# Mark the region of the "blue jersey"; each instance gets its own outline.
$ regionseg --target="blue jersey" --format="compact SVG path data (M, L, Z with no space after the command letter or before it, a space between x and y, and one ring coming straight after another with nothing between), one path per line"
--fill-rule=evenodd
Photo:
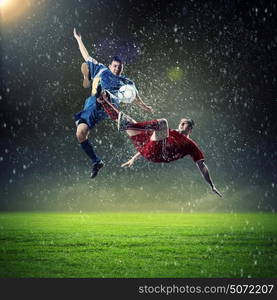
M94 63L91 57L87 62L89 69L89 75L93 82L92 85L92 94L96 93L97 86L99 82L100 82L103 89L108 90L112 94L111 98L111 102L118 108L119 100L117 94L120 87L127 84L131 84L135 86L133 82L129 79L124 76L118 76L113 74L107 67L100 63ZM97 123L109 117L103 109L101 104L96 101L96 97L92 95L86 99L86 101L83 110L75 114L75 118L76 124L85 123L89 126L90 129L94 127Z
M100 81L102 88L109 91L111 93L112 93L115 98L117 98L117 95L118 91L123 85L130 84L135 86L133 81L132 81L126 77L121 75L115 75L104 65L100 63L94 63L91 58L87 61L88 67L89 65L90 76L93 81L92 86L93 89L96 90L97 85L99 81Z

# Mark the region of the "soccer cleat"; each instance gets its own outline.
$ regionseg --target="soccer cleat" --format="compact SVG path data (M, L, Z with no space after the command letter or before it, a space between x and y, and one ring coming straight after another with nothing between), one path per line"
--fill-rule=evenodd
M83 62L85 63L82 63L81 67L81 71L84 77L83 82L83 86L84 88L88 88L90 87L90 83L89 70L87 63Z
M117 123L118 131L123 131L128 129L132 123L132 119L127 116L127 115L122 112L119 112Z
M93 178L97 176L100 169L104 166L104 162L101 160L93 164L92 170L91 173L91 178Z

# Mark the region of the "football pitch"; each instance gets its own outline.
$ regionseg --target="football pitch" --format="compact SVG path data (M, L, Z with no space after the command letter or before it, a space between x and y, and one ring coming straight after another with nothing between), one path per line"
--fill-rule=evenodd
M220 278L241 277L271 278L277 276L277 221L276 214L264 213L228 213L161 213L155 212L133 213L10 213L0 213L0 277L15 278L23 277L50 278L163 278L216 277Z

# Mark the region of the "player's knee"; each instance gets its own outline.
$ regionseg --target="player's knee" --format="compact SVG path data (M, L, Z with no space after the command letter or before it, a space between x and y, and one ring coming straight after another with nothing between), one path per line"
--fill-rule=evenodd
M83 123L82 123L78 125L76 132L76 137L79 143L81 143L87 139L89 134L89 129L87 125Z
M87 135L85 131L81 130L77 130L76 133L76 137L79 143L81 143L87 139Z
M80 132L76 131L76 137L79 143L83 142L82 141L82 134Z
M164 119L158 119L159 124L161 129L168 128L168 121L167 120L163 118Z

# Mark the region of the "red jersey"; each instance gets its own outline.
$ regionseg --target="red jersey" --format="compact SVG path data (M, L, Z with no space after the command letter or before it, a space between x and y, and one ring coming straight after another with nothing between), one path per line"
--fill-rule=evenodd
M134 145L141 155L147 159L153 162L163 162L168 163L175 160L182 158L187 155L190 155L195 162L199 160L204 159L204 155L195 142L181 133L175 130L169 129L169 135L166 139L159 141L154 141L150 140L153 133L153 130L144 131L137 135L130 137Z

